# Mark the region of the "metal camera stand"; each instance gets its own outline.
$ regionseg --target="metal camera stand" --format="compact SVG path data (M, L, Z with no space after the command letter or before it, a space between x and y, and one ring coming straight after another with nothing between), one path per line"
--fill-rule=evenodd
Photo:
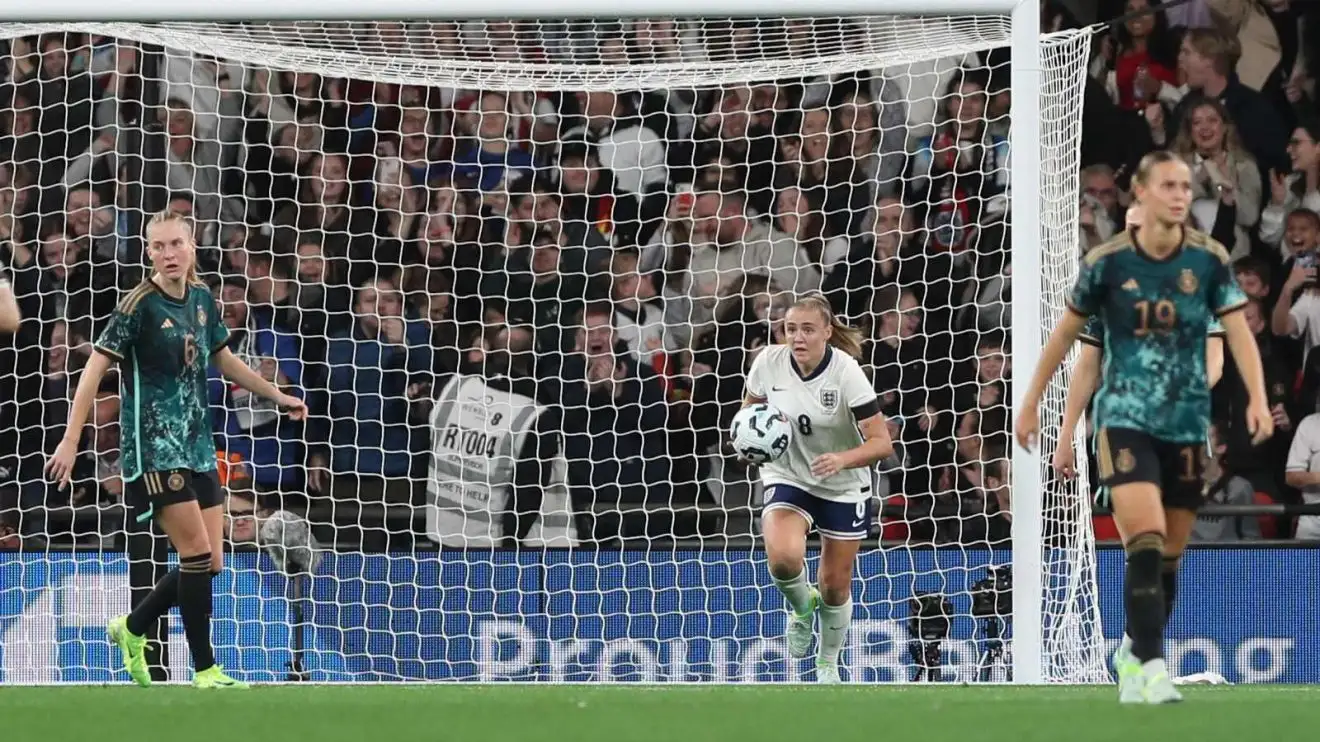
M286 597L291 613L291 646L292 658L286 665L289 671L284 680L291 682L307 682L310 678L310 674L306 668L304 660L305 654L305 638L304 633L307 625L308 611L310 599L311 575L305 572L297 572L286 576Z
M978 659L977 674L979 682L989 682L996 667L1003 668L1006 681L1011 682L1013 677L1011 659L1008 655L1004 639L1005 629L1005 619L998 616L987 616L977 618L977 643L981 649Z

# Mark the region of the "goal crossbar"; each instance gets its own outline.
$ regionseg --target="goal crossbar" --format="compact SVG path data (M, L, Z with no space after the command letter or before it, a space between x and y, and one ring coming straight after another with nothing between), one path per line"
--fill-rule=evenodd
M1037 0L813 0L809 2L767 3L756 0L668 0L660 4L637 0L569 0L549 6L539 0L497 0L473 4L455 3L448 0L373 0L369 4L354 0L229 0L223 3L180 3L173 0L124 0L109 3L98 0L52 0L40 3L5 0L0 1L0 17L7 21L44 22L80 22L243 21L256 22L271 21L412 20L429 19L554 18L734 17L773 16L784 17L887 15L1008 15L1025 7L1038 16Z

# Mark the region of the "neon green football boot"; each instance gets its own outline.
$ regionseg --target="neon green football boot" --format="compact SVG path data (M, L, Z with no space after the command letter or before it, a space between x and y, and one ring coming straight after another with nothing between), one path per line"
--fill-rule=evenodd
M127 628L126 621L128 616L121 616L111 620L107 626L107 636L109 641L118 646L121 652L124 668L129 674L133 681L142 687L150 687L151 681L150 672L145 657L146 637L132 634Z
M800 615L790 607L786 635L786 645L789 656L795 658L801 658L806 656L811 645L814 631L813 624L816 612L821 602L818 588L811 587L809 608Z
M223 667L217 664L195 674L192 683L193 687L201 689L246 689L250 687L248 683L237 680L229 676L223 671Z

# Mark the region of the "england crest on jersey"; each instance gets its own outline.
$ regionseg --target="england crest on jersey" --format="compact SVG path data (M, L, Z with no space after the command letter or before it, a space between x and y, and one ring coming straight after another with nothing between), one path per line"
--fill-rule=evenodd
M821 406L828 412L832 413L836 411L839 405L840 393L839 389L831 387L825 387L820 390L819 399Z

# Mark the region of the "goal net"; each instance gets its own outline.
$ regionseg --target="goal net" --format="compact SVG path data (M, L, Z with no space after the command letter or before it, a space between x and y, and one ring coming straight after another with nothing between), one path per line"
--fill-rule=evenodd
M149 274L144 224L166 207L194 217L199 271L214 289L236 353L263 376L307 400L312 419L297 425L245 390L213 377L210 392L226 508L227 570L216 578L213 632L219 663L246 680L782 681L811 678L810 664L785 657L783 600L772 588L759 544L760 485L723 447L751 359L781 336L780 320L792 296L819 290L865 337L861 360L879 395L897 450L874 475L875 518L853 578L856 613L843 662L853 681L906 681L930 665L946 680L1004 680L1011 660L1009 503L1011 332L1045 333L1058 315L1077 262L1078 145L1087 32L1050 35L1043 43L1040 179L1010 190L1008 18L862 18L308 23L6 24L0 158L0 249L25 318L4 363L0 554L0 683L122 681L103 624L141 597L174 557L122 497L116 378L99 389L70 490L57 492L40 470L61 435L78 374L118 297ZM1044 674L1052 682L1104 680L1089 500L1043 471L1041 625ZM1043 301L1040 326L1011 328L1010 196L1041 203L1040 240ZM150 657L186 680L187 653L176 617L161 626ZM1064 395L1051 387L1045 437Z

